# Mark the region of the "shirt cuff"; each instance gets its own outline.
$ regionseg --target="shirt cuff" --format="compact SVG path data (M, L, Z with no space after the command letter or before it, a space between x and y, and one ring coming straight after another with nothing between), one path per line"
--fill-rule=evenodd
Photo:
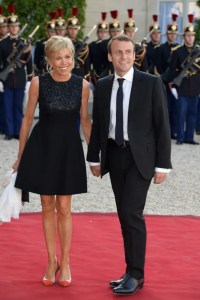
M171 171L171 169L160 168L156 167L155 170L155 172L168 173L172 172Z
M88 162L90 166L96 166L100 165L100 162Z

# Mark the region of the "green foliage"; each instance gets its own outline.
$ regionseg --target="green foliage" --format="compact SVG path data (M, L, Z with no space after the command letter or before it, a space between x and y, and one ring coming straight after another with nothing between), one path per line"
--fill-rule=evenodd
M196 44L200 44L200 20L198 19L196 23L195 29L196 35L195 39L196 43Z
M34 37L34 40L45 37L45 25L48 20L50 20L49 14L48 12L52 11L56 11L59 7L63 7L63 17L66 21L66 19L72 16L72 7L77 5L78 9L78 18L82 26L78 37L82 37L85 18L85 14L86 0L17 0L13 1L9 0L3 0L1 4L4 8L4 12L5 16L11 15L10 14L7 8L9 3L14 2L15 8L15 13L19 18L20 22L22 26L27 22L28 26L23 36L24 37L31 33L38 24L40 27Z
M200 19L197 19L196 22L195 27L196 35L196 39L195 39L197 44L200 44ZM196 3L199 8L200 6L200 0L198 0L197 3Z

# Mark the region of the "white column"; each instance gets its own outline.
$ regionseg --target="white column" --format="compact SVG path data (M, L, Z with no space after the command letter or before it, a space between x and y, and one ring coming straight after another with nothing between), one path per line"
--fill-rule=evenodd
M189 14L189 0L183 0L183 29L188 23L188 19L187 15Z

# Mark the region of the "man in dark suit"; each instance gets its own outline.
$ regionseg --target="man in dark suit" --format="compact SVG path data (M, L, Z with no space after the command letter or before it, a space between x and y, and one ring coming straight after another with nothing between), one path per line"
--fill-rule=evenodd
M115 37L110 41L108 48L108 58L113 64L115 70L114 74L98 80L96 85L93 110L93 126L87 155L87 159L90 164L91 170L94 176L102 176L108 172L110 176L112 187L115 197L118 215L121 227L124 244L126 267L125 274L118 280L111 281L110 285L113 289L114 293L123 295L132 294L143 287L144 279L144 269L146 242L146 231L145 222L143 214L147 194L152 178L154 178L154 183L158 184L164 181L171 168L170 155L171 150L170 131L167 109L167 103L166 96L162 81L157 77L139 71L131 66L133 66L135 56L134 51L134 44L132 39L123 34ZM123 97L123 104L121 108L119 104ZM98 156L101 152L101 158Z

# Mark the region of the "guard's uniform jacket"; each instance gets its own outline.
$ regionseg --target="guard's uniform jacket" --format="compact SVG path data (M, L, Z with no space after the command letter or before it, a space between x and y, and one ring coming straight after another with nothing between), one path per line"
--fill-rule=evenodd
M162 75L167 69L169 66L172 53L173 49L176 49L177 45L178 46L180 45L177 43L172 43L168 41L164 42L166 43L161 44L157 51L158 59L157 57L156 63L156 67L158 74Z
M90 61L91 79L94 84L95 84L97 80L101 77L102 72L105 70L105 66L107 63L107 55L104 53L108 51L107 50L105 47L105 42L102 40L99 39L89 44L89 53Z
M200 57L198 57L193 65L194 69L195 70L188 70L187 75L187 77L184 77L182 82L180 86L175 88L177 88L178 96L185 96L189 97L198 96L200 93ZM191 52L194 48L195 47L188 47L185 45L181 46L178 46L173 52L170 64L169 81L173 82L174 77L175 79L183 69L182 66L183 62L187 60L187 58Z
M151 41L147 43L146 51L146 55L148 66L148 71L150 74L159 75L157 74L156 74L155 67L157 63L158 55L157 57L157 52L160 45L160 43L156 43L156 44Z
M34 55L34 69L35 75L43 74L43 73L47 72L47 64L45 58L45 43L47 40L47 38L43 38L36 43Z
M148 68L148 64L146 54L146 46L142 45L138 44L140 43L135 43L135 56L134 67L135 67L139 70L145 72L147 72Z
M26 74L28 78L28 80L32 80L33 70L32 57L31 53L31 49L25 49L24 53L21 56L19 60L21 66L15 65L14 70L13 72L10 72L7 78L4 83L4 87L13 88L21 88L25 87L27 79L26 78ZM12 39L9 35L7 38L3 39L0 43L0 68L1 72L4 68L5 69L8 64L7 60L8 56L12 53L13 49L20 43L24 43L25 41L21 38ZM25 65L27 69L26 71L25 69Z
M90 75L90 71L89 52L89 46L81 41L79 40L72 40L73 44L75 48L75 65L72 71L72 73L82 77L89 81Z

